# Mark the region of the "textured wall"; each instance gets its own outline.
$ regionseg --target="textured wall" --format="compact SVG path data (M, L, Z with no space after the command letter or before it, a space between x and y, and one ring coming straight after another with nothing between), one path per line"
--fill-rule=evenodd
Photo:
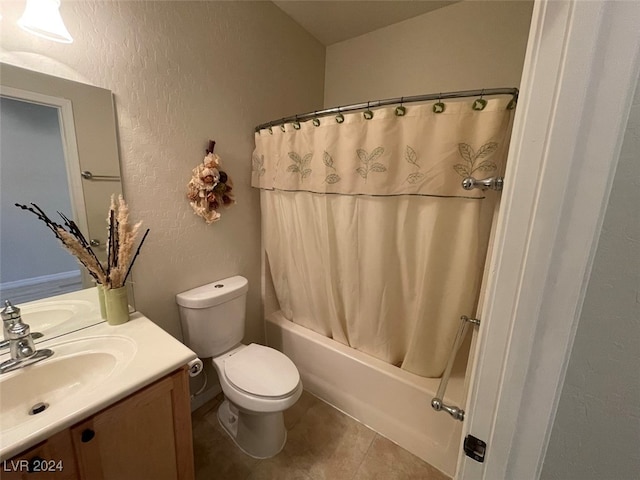
M639 83L631 110L591 275L541 476L545 480L620 479L638 479L640 474L640 219L638 212L640 201L640 87Z
M464 1L327 47L325 91L325 107L371 100L432 93L483 88L519 86L523 66L533 2L525 1Z
M61 11L75 42L69 46L32 37L15 26L25 2L2 2L1 61L110 89L115 95L124 189L134 220L141 220L152 230L134 271L136 307L173 335L181 337L175 293L238 273L250 280L246 340L263 340L260 300L260 228L258 192L249 187L251 154L253 147L253 127L262 122L303 111L318 109L323 104L324 48L270 2L63 2ZM209 226L193 214L184 196L192 168L202 160L207 139L217 140L216 151L222 158L224 168L234 180L237 205L226 210L218 223Z

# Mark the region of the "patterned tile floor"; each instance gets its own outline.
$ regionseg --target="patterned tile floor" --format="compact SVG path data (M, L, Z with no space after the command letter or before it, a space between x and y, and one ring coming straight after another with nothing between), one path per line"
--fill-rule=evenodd
M288 431L288 440L282 452L273 458L264 460L253 459L240 451L219 425L216 414L222 395L204 405L193 413L193 425L196 480L261 480L406 480L410 479L439 480L450 480L447 476L390 441L305 391L299 401L290 409L285 412L285 424Z

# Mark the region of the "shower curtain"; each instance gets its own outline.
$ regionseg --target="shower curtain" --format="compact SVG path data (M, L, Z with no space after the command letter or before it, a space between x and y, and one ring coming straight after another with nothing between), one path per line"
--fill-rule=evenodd
M264 129L255 134L256 147L252 160L252 186L261 189L263 242L276 294L283 314L286 318L328 337L421 376L436 377L443 373L461 315L474 315L477 304L481 278L497 193L461 189L462 179L471 176L480 179L503 174L513 114L508 99L498 98L489 100L448 102L442 109L442 103L376 110L373 115L357 113Z

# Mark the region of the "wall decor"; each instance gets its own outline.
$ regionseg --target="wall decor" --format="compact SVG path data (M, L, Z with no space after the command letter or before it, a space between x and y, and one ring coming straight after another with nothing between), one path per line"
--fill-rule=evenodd
M202 217L208 225L219 220L221 216L219 209L224 206L228 206L235 203L232 193L232 183L230 178L221 168L221 160L219 156L213 152L215 145L215 141L210 141L203 162L195 167L192 171L192 177L188 184L188 191L187 196L194 211L194 213Z

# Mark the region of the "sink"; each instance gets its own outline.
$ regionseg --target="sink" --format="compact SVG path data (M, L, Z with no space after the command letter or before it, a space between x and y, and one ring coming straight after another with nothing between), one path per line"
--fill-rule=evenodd
M91 303L87 301L75 300L69 300L65 301L41 301L37 303L27 304L21 307L21 313L25 322L30 324L37 325L40 330L50 328L73 319L76 317L90 313L93 307Z
M39 300L23 304L14 305L20 309L23 322L29 325L34 340L38 343L94 325L103 321L100 315L100 309L97 303L97 294L94 288L62 295L46 300ZM0 353L8 352L8 343L4 341L0 343ZM73 296L81 298L64 298Z
M136 311L128 322L115 326L101 321L50 340L44 339L35 347L54 351L54 355L37 363L0 375L0 463L34 446L66 428L73 426L180 368L197 358L193 352L143 315ZM91 308L99 313L96 291L74 292L75 298L58 298L40 303L49 303L42 309L27 308L39 304L25 304L23 312L36 313L46 312L63 324L74 324L76 313L70 318L64 312L75 307L82 308L83 302L57 303L68 300L93 301ZM0 355L0 362L9 359L9 352ZM27 323L39 321L24 318Z
M111 335L91 337L51 344L46 346L54 351L53 356L40 362L0 376L0 427L3 433L45 416L58 413L72 400L76 402L93 392L98 385L102 385L108 379L115 378L124 371L136 352L136 344L127 337Z
M39 301L22 305L18 305L21 310L23 322L29 325L32 332L39 332L44 334L46 338L52 338L58 332L69 332L82 327L87 326L87 321L93 319L97 322L101 320L99 316L99 309L95 305L88 301L80 300L58 300L56 301Z

